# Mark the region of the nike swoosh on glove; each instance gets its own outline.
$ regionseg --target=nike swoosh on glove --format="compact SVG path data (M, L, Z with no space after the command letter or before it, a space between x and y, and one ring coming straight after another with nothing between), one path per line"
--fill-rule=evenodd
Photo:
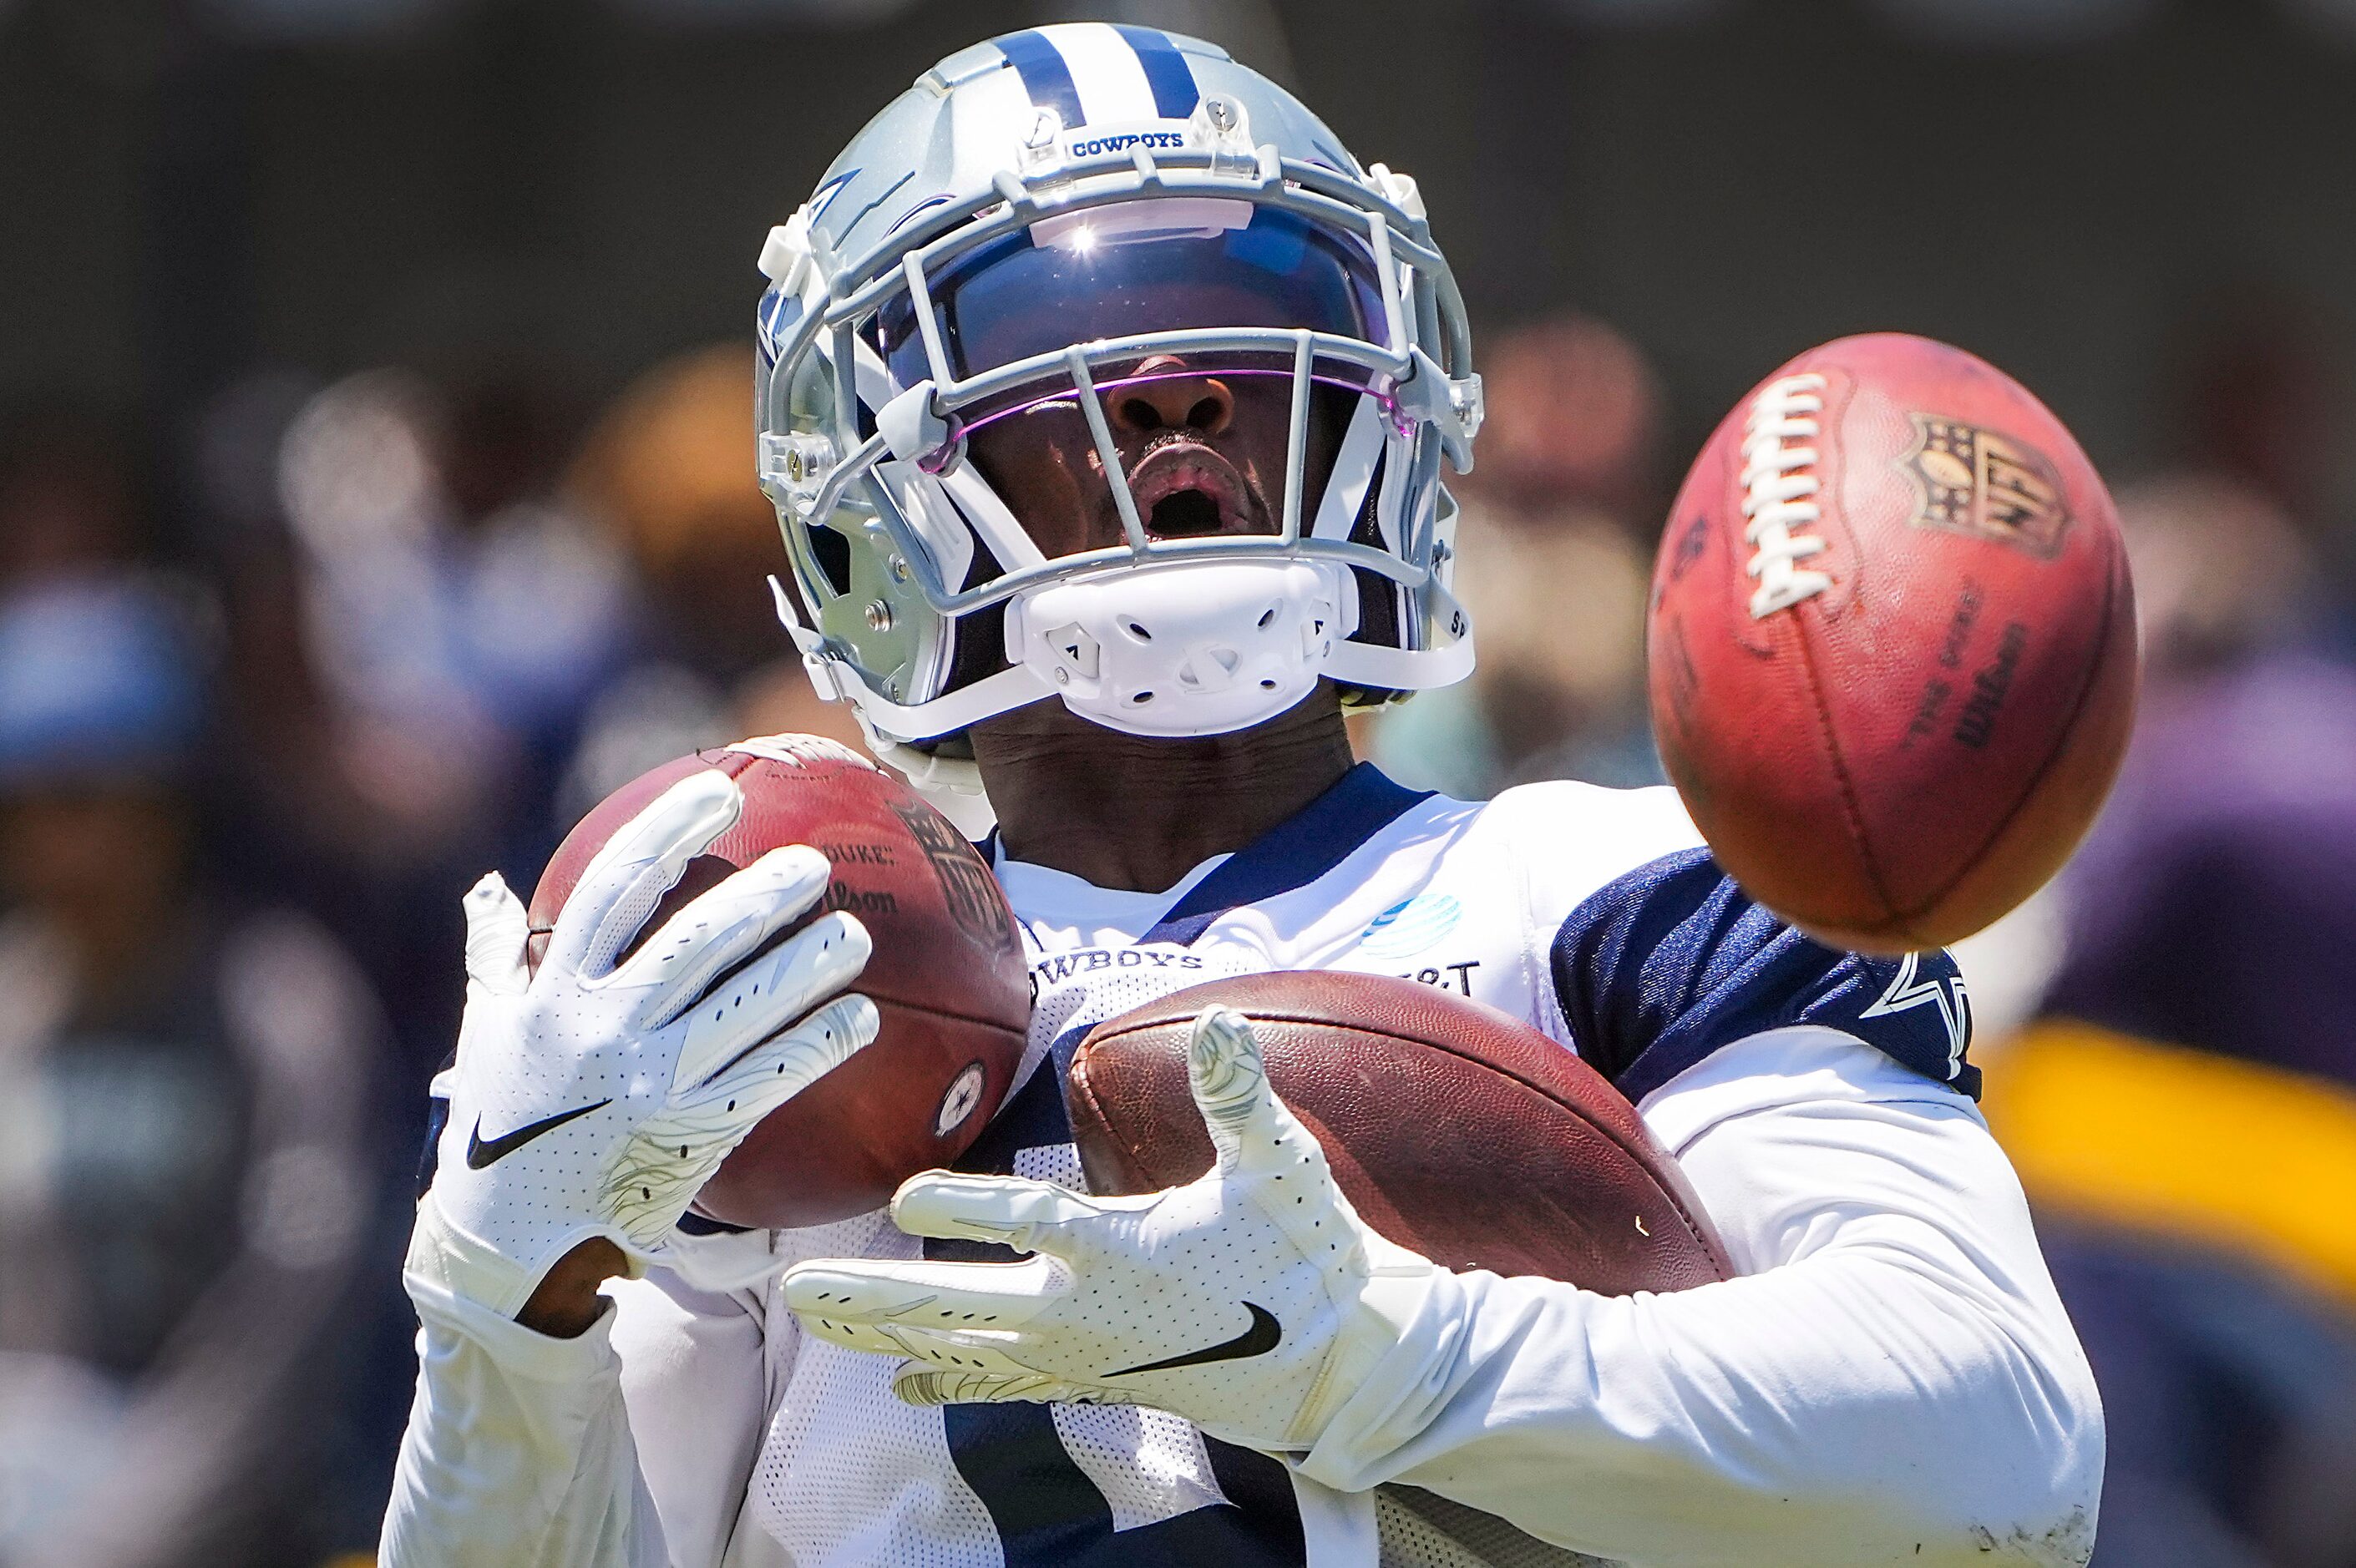
M1139 1198L1094 1197L1030 1179L927 1173L910 1179L894 1198L893 1219L913 1234L1001 1243L1035 1255L1012 1264L819 1260L796 1264L785 1276L786 1299L808 1331L840 1345L906 1358L893 1384L903 1399L920 1404L998 1401L1135 1403L1172 1411L1222 1439L1265 1450L1307 1448L1400 1334L1439 1275L1435 1264L1367 1228L1333 1180L1322 1147L1272 1091L1248 1020L1216 1008L1196 1019L1190 1042L1190 1085L1216 1151L1212 1171L1188 1186Z
M601 1236L619 1245L637 1269L668 1259L679 1218L720 1162L765 1115L873 1039L879 1017L867 997L839 994L862 972L872 948L867 931L849 913L828 913L774 946L771 940L817 903L830 880L828 861L807 846L775 849L692 901L625 961L616 961L690 862L737 821L744 799L734 781L712 769L679 781L612 837L594 859L563 907L536 974L526 966L527 912L495 872L467 894L467 998L455 1066L436 1080L451 1104L412 1241L408 1271L464 1298L511 1317L552 1265L580 1243Z

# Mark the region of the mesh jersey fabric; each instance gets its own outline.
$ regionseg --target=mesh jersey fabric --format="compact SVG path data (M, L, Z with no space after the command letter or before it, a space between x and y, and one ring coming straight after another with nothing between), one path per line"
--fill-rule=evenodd
M993 857L1021 926L1039 995L1026 1077L958 1168L1081 1184L1058 1086L1072 1047L1093 1024L1216 976L1282 969L1336 969L1412 977L1505 1008L1628 1083L1637 1071L1661 1077L1776 1020L1832 1022L1944 1084L1962 1056L1931 1004L1871 1010L1902 987L1896 970L1811 944L1751 904L1716 870L1671 790L1611 791L1573 784L1531 784L1481 805L1406 791L1364 764L1301 814L1247 848L1206 863L1162 895L1101 890L1058 870ZM975 1404L914 1410L891 1396L891 1361L803 1339L794 1348L755 1459L747 1521L783 1546L800 1568L1028 1564L1300 1563L1306 1559L1288 1475L1276 1461L1219 1444L1167 1414L1108 1407ZM1492 1541L1394 1499L1381 1509L1386 1564L1522 1562L1515 1538L1560 1563L1580 1561L1509 1531ZM880 1215L776 1237L777 1256L1011 1257L996 1248L906 1238ZM1909 970L1907 986L1960 988L1942 955L1929 976ZM774 1290L764 1306L771 1339L796 1332Z

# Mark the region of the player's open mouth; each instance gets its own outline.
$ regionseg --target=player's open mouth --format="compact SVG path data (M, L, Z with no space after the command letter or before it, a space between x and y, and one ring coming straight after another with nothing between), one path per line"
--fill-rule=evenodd
M1201 441L1181 435L1156 444L1129 470L1128 480L1140 516L1151 537L1172 539L1269 532L1265 506L1240 473L1227 459Z

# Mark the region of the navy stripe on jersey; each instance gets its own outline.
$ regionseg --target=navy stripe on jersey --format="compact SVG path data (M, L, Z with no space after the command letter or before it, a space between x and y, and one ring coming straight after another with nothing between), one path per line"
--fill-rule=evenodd
M952 1461L970 1489L984 1505L1000 1537L1008 1568L1084 1563L1113 1542L1113 1515L1105 1496L1066 1450L1048 1405L1031 1403L971 1403L943 1406L945 1432Z
M944 1406L945 1432L952 1463L988 1510L1001 1537L1008 1567L1077 1560L1092 1542L1111 1540L1113 1518L1106 1499L1071 1458L1045 1405L975 1403ZM960 1170L1011 1176L1020 1149L1068 1143L1071 1136L1060 1093L1063 1049L1042 1061L955 1165ZM933 1237L922 1244L928 1260L1010 1263L1021 1255L1000 1244Z
M1116 1533L1110 1506L1095 1482L1072 1460L1046 1404L1010 1403L944 1405L945 1434L953 1465L991 1516L1009 1568L1175 1568L1211 1563L1245 1568L1300 1568L1305 1562L1303 1534L1288 1473L1279 1461L1205 1437L1214 1475L1230 1503L1204 1507ZM959 1171L1011 1175L1022 1149L1069 1145L1073 1136L1060 1089L1085 1029L1068 1030L955 1165ZM926 1258L963 1262L1012 1263L1022 1255L1001 1245L934 1237L922 1243Z
M1305 1537L1290 1471L1282 1462L1257 1451L1231 1445L1205 1435L1204 1441L1215 1478L1233 1507L1204 1509L1182 1518L1207 1516L1206 1522L1218 1521L1237 1538L1252 1542L1257 1552L1249 1560L1294 1564L1306 1563ZM1209 1553L1192 1559L1198 1562L1224 1561Z
M1189 119L1199 101L1199 91L1189 64L1170 37L1160 30L1131 25L1115 24L1115 29L1137 53L1153 98L1156 115L1163 119Z
M1333 869L1379 831L1432 793L1401 787L1371 764L1361 763L1306 807L1234 854L1182 897L1139 941L1191 944L1220 914L1304 887Z
M1914 1072L1977 1099L1981 1072L1965 1060L1970 1030L1969 1007L1959 969L1944 950L1886 959L1843 952L1815 943L1751 901L1702 848L1655 859L1604 886L1574 910L1553 940L1552 968L1558 1001L1577 1050L1633 1102L1724 1046L1762 1030L1799 1024L1823 1025L1855 1035Z
M991 40L1020 77L1034 107L1055 109L1066 129L1081 127L1087 123L1075 81L1064 56L1042 32L1025 30Z
M678 1228L683 1233L693 1236L703 1236L747 1233L753 1227L723 1221L704 1215L691 1208L681 1215L677 1222Z

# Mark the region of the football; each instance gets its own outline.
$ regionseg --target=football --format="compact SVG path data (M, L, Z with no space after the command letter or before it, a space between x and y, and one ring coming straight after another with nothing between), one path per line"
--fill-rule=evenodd
M1879 334L1838 339L1801 355L1774 372L1724 419L1695 463L1672 509L1656 561L1647 625L1651 717L1665 766L1721 866L1758 901L1823 942L1870 953L1941 946L1985 927L2034 892L2067 859L2110 790L2132 725L2138 670L2132 586L2114 507L2102 480L2066 427L2021 385L1968 352L1914 336Z
M764 1119L707 1182L694 1208L711 1219L763 1229L824 1224L884 1207L905 1178L956 1159L993 1115L1023 1055L1031 1009L1031 988L1012 917L990 869L952 826L899 781L837 741L783 734L694 753L649 771L604 800L562 840L539 881L529 910L535 965L564 901L604 841L670 784L700 768L717 768L735 778L745 798L742 817L694 862L642 927L642 938L702 891L775 848L809 843L830 861L834 877L819 908L850 911L871 929L874 954L854 987L875 1002L882 1019L877 1040Z
M1505 1013L1416 981L1340 972L1280 972L1224 979L1188 988L1098 1026L1078 1045L1066 1080L1066 1105L1089 1190L1111 1195L1149 1192L1189 1182L1210 1169L1214 1151L1188 1086L1187 1043L1194 1018L1215 1003L1251 1019L1273 1087L1323 1147L1341 1189L1376 1232L1451 1268L1549 1277L1610 1295L1680 1289L1733 1276L1723 1246L1672 1157L1655 1143L1630 1104L1573 1053Z

